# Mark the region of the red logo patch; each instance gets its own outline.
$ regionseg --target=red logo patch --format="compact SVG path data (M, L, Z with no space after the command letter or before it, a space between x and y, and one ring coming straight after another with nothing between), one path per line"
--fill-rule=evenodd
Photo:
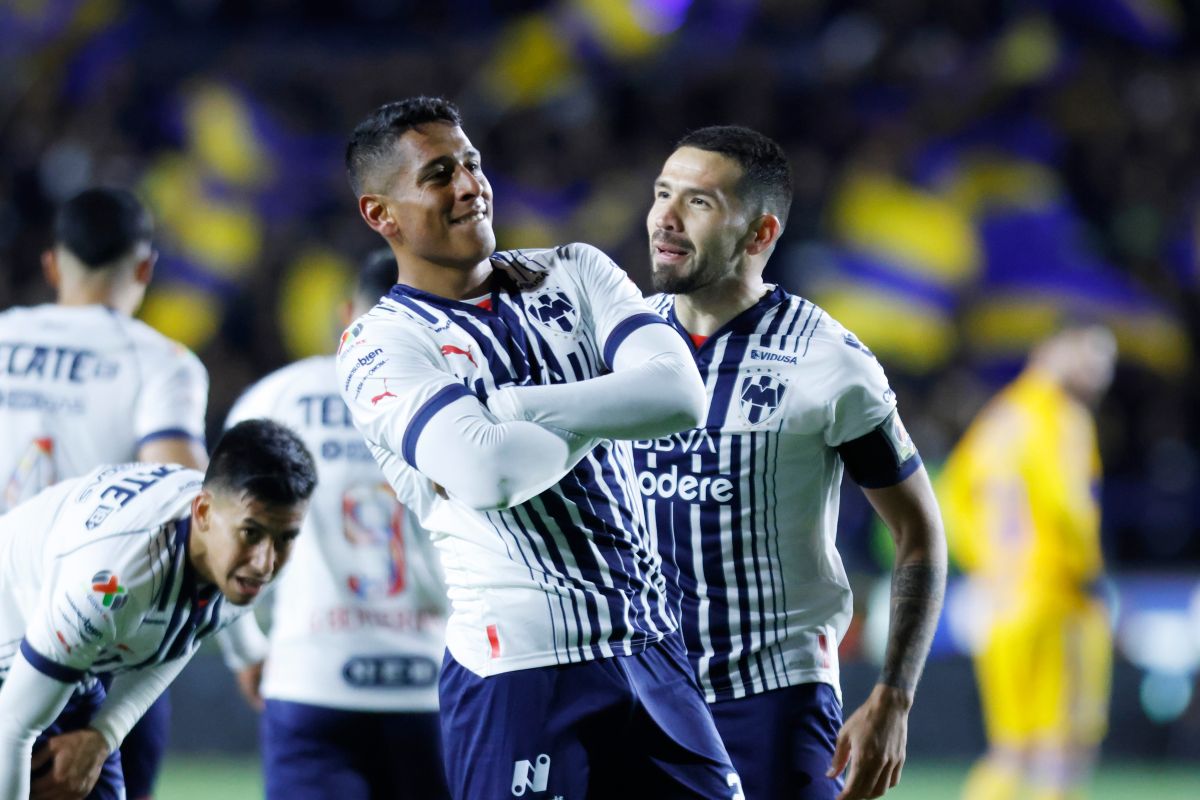
M478 366L469 347L465 350L454 345L443 345L441 348L441 353L447 357L453 354L465 356L474 366Z

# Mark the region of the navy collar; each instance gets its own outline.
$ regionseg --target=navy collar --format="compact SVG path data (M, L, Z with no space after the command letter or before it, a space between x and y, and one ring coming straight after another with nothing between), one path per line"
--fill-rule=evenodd
M471 314L482 317L493 317L497 315L499 307L499 296L517 290L516 285L505 270L496 268L492 261L493 265L488 296L490 300L491 310L482 307L472 303L445 297L401 283L395 284L389 292L388 297L403 304L406 299L419 301L447 310Z
M748 335L753 333L768 312L787 301L789 295L779 284L772 290L766 293L754 304L741 312L725 323L706 339L700 347L696 347L689 333L680 322L676 314L677 295L672 295L671 303L668 315L668 321L683 337L697 357L711 348L717 340L730 335Z

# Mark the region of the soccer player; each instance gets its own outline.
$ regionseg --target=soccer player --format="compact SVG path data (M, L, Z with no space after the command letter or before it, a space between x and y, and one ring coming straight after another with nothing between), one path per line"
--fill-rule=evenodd
M938 482L953 556L986 599L985 635L975 663L990 749L968 776L963 796L969 800L1003 800L1031 794L1040 800L1082 797L1107 721L1112 646L1107 608L1095 591L1102 573L1098 487L1101 471L1095 423L1091 411L1111 382L1117 353L1114 338L1106 328L1085 322L1070 322L1034 349L1023 372L983 409L952 453Z
M0 518L0 798L26 798L32 788L39 796L108 799L124 798L118 747L137 719L186 664L202 640L245 609L266 586L287 559L315 483L314 465L302 442L285 427L257 419L231 428L219 441L205 475L179 466L139 463L103 467L48 488ZM96 675L115 675L107 696Z
M848 799L880 796L898 782L905 757L907 717L940 610L945 580L945 550L936 502L921 461L896 412L896 399L876 358L856 337L810 302L762 281L763 270L786 223L792 194L789 164L777 143L747 128L717 125L685 135L662 167L647 220L655 295L650 302L689 345L710 397L707 417L698 429L637 443L634 451L647 518L666 565L667 581L679 603L687 651L749 798ZM867 701L842 726L837 647L852 615L851 592L835 543L840 483L845 468L890 528L896 544L889 637L883 670ZM851 764L844 786L839 776Z
M344 333L337 362L339 387L372 452L402 500L411 469L438 486L442 494L425 520L441 557L452 607L439 689L447 775L453 797L475 800L518 796L611 797L624 793L663 798L742 798L738 782L684 656L667 600L658 558L646 536L628 446L623 440L664 435L696 425L704 409L703 387L681 341L648 307L623 272L596 249L578 243L553 249L495 252L491 189L454 106L441 99L415 98L382 106L356 128L347 151L347 167L362 218L389 243L398 263L399 285Z
M304 440L317 460L319 483L290 567L273 590L269 649L252 614L246 615L224 633L236 634L242 659L238 681L257 707L266 698L261 727L266 793L271 800L403 798L426 800L448 797L441 765L437 680L445 644L446 590L428 537L417 521L435 497L432 485L412 471L405 495L418 500L416 512L399 504L358 432L338 391L333 356L316 356L281 369L250 388L230 411L230 421L263 416L291 426ZM373 252L360 271L352 307L348 303L346 323L373 307L396 282L397 266L390 248Z
M56 212L53 246L42 255L44 275L56 292L56 303L10 309L0 314L0 443L0 514L58 480L78 476L99 465L137 460L203 469L207 462L203 439L209 377L194 354L132 317L140 305L155 265L150 214L128 190L95 187L75 195ZM163 694L126 740L123 756L127 792L132 800L150 798L165 748L170 714L168 698Z

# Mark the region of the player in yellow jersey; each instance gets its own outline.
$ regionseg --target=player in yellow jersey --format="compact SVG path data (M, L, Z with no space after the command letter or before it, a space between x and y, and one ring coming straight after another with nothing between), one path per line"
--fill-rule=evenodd
M1110 385L1117 351L1112 333L1099 325L1068 324L1035 348L1024 371L983 409L949 458L938 486L952 555L987 602L987 632L975 661L989 744L988 753L973 767L963 791L964 800L1004 800L1031 795L1039 800L1083 797L1098 745L1106 730L1112 647L1107 609L1094 591L1103 568L1099 537L1098 485L1101 472L1093 407Z

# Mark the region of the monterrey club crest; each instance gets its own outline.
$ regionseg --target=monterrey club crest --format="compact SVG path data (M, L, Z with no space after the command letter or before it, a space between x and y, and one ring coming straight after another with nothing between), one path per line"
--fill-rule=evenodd
M556 290L549 290L535 295L529 305L528 309L530 316L552 331L567 333L573 331L578 323L579 316L578 311L564 292Z
M786 383L776 375L764 371L743 377L739 387L739 408L744 419L751 425L756 425L766 421L775 415L782 403L786 390Z

